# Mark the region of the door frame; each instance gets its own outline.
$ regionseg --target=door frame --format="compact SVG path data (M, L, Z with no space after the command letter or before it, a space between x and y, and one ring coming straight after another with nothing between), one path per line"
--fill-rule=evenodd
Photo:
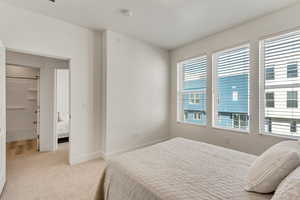
M70 136L71 118L71 98L70 94L71 90L70 73L70 68L68 67L63 67L61 68L56 68L55 71L55 75L54 82L55 80L55 85L54 90L55 88L54 96L55 100L54 101L54 109L56 114L54 117L55 122L54 120L55 128L54 126L56 140L58 140L59 136L57 130L58 120L58 111L57 113L58 105L58 101L57 103L58 95L58 84L57 86L58 81L57 77L58 75L58 71L61 70L66 70L68 73L68 89L67 87L68 93L68 110L69 128L69 135L68 133L69 140L70 142Z
M54 55L51 55L37 52L26 50L22 50L8 47L4 49L7 51L18 53L28 54L34 56L39 56L49 58L56 59L69 62L68 63L68 67L70 75L69 78L69 83L70 81L69 88L69 104L70 108L69 112L71 117L72 110L71 109L72 98L71 97L71 81L72 63L72 59L70 58ZM68 158L68 162L71 166L71 157L72 139L72 133L71 124L72 122L70 117L70 121L69 140L69 145ZM52 146L56 147L57 146L57 142L56 127L54 130L54 137L56 140L54 138L53 142ZM56 113L54 113L54 116L56 116ZM56 109L53 110L53 111L54 112ZM52 123L55 124L56 126L56 123ZM57 103L55 102L54 102L55 104ZM41 73L41 68L40 71ZM54 90L53 92L55 92ZM5 95L6 97L6 94Z
M1 98L0 103L1 101L0 110L0 196L2 192L6 181L6 51L4 46L2 42L0 40L0 82L0 94Z

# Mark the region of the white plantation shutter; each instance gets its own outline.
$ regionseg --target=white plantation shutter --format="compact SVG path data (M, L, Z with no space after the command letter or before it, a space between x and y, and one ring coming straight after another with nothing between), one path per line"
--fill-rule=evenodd
M204 78L206 78L206 70L207 60L206 56L204 57L196 58L185 61L182 63L184 78L183 76L183 81L190 81L199 79Z
M178 120L184 122L190 123L194 123L202 125L206 124L206 98L207 100L206 93L207 85L206 81L207 77L207 57L205 56L195 58L186 60L178 64L178 72L179 74L178 79L179 83L178 92Z
M217 61L217 72L219 77L229 76L233 76L243 74L249 74L249 46L244 46L246 47L242 47L227 51L222 52L218 54Z
M245 45L237 48L227 50L214 54L214 78L213 76L214 84L214 97L215 101L214 126L224 128L244 130L248 130L249 124L249 62L250 58L249 51L249 45Z
M262 41L262 56L264 65L262 66L265 73L265 77L269 77L269 69L273 69L274 77L273 79L267 78L264 79L263 89L265 94L274 93L274 107L269 107L265 106L263 115L265 120L262 125L264 131L262 132L282 135L295 136L300 136L300 111L298 103L298 95L300 95L299 62L300 64L300 32L298 31L267 39ZM266 97L264 97L264 105L266 105Z

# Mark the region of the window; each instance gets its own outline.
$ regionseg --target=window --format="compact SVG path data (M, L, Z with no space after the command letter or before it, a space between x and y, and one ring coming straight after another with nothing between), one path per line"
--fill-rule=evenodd
M206 74L207 66L207 60L206 56L205 56L195 58L186 60L178 64L178 121L193 123L204 125L206 124L206 102L207 96L206 98L207 80ZM190 113L189 117L184 113Z
M194 115L194 120L201 120L201 113L199 112L195 112Z
M184 113L184 120L188 120L188 112L186 110Z
M249 45L245 45L240 47L215 53L213 57L214 61L214 74L213 78L214 88L213 94L214 100L214 120L213 122L214 126L222 128L237 129L247 131L249 122L249 103Z
M274 99L274 92L267 92L266 95L266 107L270 108L274 108L275 104Z
M194 98L194 94L189 94L189 104L195 104Z
M234 114L233 117L234 124L233 122L234 129L235 128L239 128L239 115L238 114Z
M189 97L189 104L199 104L200 102L200 95L198 94L190 94Z
M297 124L300 119L300 111L298 107L298 91L300 91L300 78L298 75L298 64L300 60L300 42L300 31L296 31L266 39L261 41L261 63L262 63L260 72L265 74L260 76L265 78L261 84L261 94L265 94L264 99L261 99L261 115L264 119L260 121L261 133L274 134L286 136L300 136L300 132L297 132ZM269 67L272 67L276 75L272 81L268 81L272 73Z
M292 121L290 125L290 132L292 133L296 133L297 131L297 122L296 121Z
M238 101L238 92L237 91L233 91L232 94L232 101Z
M287 94L287 108L297 108L298 106L298 97L297 99L298 95L298 92L296 91L288 91Z
M266 70L265 74L266 72L265 76L266 80L274 80L275 78L275 76L274 67L267 67Z
M288 64L287 65L287 78L294 78L298 77L298 64L296 63L290 63Z
M198 94L196 95L195 96L195 104L199 104L200 102L200 95Z
M272 119L270 118L268 118L265 120L266 124L266 129L270 134L272 131Z

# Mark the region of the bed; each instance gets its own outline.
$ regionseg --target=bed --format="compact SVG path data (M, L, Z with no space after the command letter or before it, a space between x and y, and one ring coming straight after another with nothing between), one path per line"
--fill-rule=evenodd
M69 114L67 113L58 112L57 128L56 130L58 138L62 138L69 137L70 127L70 125Z
M57 132L58 138L70 137L69 136L69 130L70 128L69 121L60 121L58 122L57 123Z
M175 138L168 141L138 150L120 155L110 159L101 179L95 199L100 200L269 200L273 196L246 192L243 188L246 175L251 164L256 158L256 156L224 148L208 144L181 138Z

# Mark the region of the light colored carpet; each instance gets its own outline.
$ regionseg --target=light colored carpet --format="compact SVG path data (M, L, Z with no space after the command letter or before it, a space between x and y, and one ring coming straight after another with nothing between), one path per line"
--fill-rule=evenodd
M2 195L1 200L89 200L93 199L100 177L105 165L104 161L99 159L86 162L82 164L71 166L67 164L68 156L68 143L60 144L56 152L43 153L33 152L30 154L15 156L12 157L8 156L7 163L7 183Z

